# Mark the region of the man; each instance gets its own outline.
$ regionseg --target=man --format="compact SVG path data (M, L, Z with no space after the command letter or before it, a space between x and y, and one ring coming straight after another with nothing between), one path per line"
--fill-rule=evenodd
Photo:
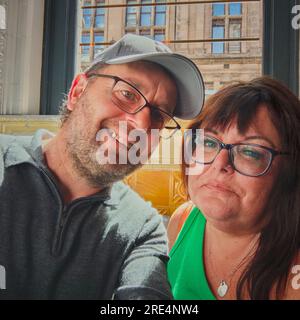
M173 116L190 119L200 112L203 101L203 82L199 71L189 59L172 53L165 45L147 38L128 34L100 54L84 74L78 75L74 80L63 111L63 124L56 137L44 130L37 132L33 138L0 136L0 264L5 272L5 289L0 289L0 298L51 299L166 299L172 298L166 277L165 264L167 260L165 231L160 218L156 211L128 187L118 181L141 165L129 163L101 164L99 151L104 144L109 153L117 146L117 157L134 146L125 138L131 130L144 130L150 142L152 129L162 132L165 125L169 124L167 132L180 128ZM120 121L127 124L125 135L119 128ZM100 137L107 132L105 139ZM152 152L146 150L147 156Z

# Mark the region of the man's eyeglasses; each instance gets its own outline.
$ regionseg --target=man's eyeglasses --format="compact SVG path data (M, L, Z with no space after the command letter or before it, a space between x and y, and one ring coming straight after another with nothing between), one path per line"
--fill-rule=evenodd
M150 104L142 93L130 83L116 76L94 73L86 74L87 78L96 77L109 78L114 80L111 93L111 99L113 103L123 111L130 114L135 114L141 111L143 108L148 107L150 108L151 116L151 129L160 129L160 136L166 139L172 137L175 132L181 127L171 114L164 110Z
M202 162L197 159L194 161L203 164L211 164L215 159L222 149L228 150L230 164L233 168L233 169L246 176L255 177L261 176L267 173L270 168L274 158L279 155L287 155L288 153L284 152L280 152L268 147L263 146L256 144L236 143L238 144L226 144L213 137L206 135L203 136L194 134L193 137L193 149L195 153L197 147L197 153L203 155L203 160Z

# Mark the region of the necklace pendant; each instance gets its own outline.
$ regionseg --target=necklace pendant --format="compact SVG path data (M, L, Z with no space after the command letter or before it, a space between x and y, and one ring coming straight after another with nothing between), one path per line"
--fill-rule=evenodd
M218 288L217 287L217 292L219 296L220 297L224 297L226 294L228 290L228 286L224 280L222 280Z

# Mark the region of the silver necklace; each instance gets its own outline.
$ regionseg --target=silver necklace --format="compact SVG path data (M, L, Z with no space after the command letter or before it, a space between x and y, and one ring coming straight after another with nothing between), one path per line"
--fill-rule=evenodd
M247 254L243 256L243 257L239 263L236 266L230 273L227 278L229 279L229 282L225 282L227 281L223 278L223 280L222 278L217 288L217 292L218 296L222 298L226 295L231 284L231 281L233 277L236 272L242 265L246 263L246 258L248 258L251 251L254 247L255 246L251 246L254 241L255 237L256 239L256 234L255 236L249 245L250 248L251 249L247 250ZM212 268L214 273L215 275L216 273L214 267L212 263L212 261L210 258ZM209 255L211 258L211 250L209 250Z

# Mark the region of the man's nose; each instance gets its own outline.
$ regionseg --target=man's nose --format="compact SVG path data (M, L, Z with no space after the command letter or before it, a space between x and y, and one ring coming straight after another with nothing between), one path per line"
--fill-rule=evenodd
M229 150L225 149L222 149L216 157L213 163L212 164L213 168L220 171L229 173L233 173L234 171L230 159Z
M151 129L151 112L150 108L146 106L141 110L138 112L134 114L126 114L126 120L136 129L143 129L147 131L150 129Z

